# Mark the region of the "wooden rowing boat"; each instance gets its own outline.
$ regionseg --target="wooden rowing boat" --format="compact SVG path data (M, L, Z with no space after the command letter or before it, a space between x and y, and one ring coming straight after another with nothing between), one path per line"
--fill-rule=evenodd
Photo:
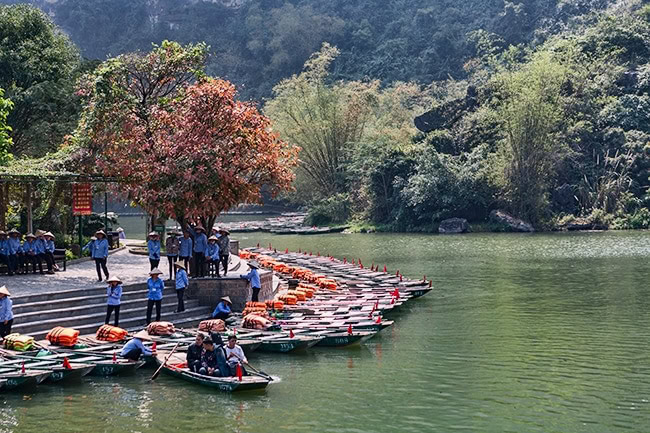
M5 382L3 390L12 390L22 388L35 386L43 382L51 373L50 371L31 370L27 370L23 373L12 369L0 369L0 380L6 381Z
M163 371L168 374L193 383L227 392L241 391L260 390L265 389L268 385L270 381L267 379L257 375L243 376L241 381L236 377L217 377L207 376L192 372L188 368L176 367L178 365L184 364L185 361L182 356L178 356L174 353L163 367ZM169 352L167 351L159 351L156 358L158 365L163 365Z
M52 383L77 381L90 373L93 369L95 365L72 362L68 368L64 367L58 360L48 360L44 361L37 358L30 360L24 358L20 359L11 359L0 363L0 369L9 369L20 370L24 364L25 368L31 370L43 370L51 373L46 379L47 382Z

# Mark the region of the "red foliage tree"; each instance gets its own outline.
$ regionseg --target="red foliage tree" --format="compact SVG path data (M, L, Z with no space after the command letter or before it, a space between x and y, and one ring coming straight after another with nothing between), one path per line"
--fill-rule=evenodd
M258 112L253 104L237 101L235 87L227 81L205 77L202 69L205 53L205 46L182 47L174 42L166 42L145 55L129 54L108 61L84 81L79 91L88 100L74 141L78 146L77 159L92 171L117 178L119 189L127 193L129 198L154 215L175 218L183 227L188 218L200 219L205 227L211 227L221 212L242 203L260 202L262 187L274 194L290 188L293 177L292 168L297 162L297 149L284 142L272 131L269 119Z

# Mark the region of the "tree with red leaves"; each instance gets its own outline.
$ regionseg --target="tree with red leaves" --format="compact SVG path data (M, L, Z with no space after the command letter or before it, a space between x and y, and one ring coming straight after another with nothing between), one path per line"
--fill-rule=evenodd
M205 58L204 46L183 46L166 41L147 55L131 54L110 60L84 81L79 92L88 98L80 125L75 138L81 150L82 161L93 166L95 171L118 178L118 187L150 214L174 218L184 228L189 218L200 222L209 229L220 213L241 203L260 202L262 187L274 194L290 188L293 177L292 167L297 163L297 150L283 141L272 131L270 120L261 114L253 104L237 101L235 87L227 81L205 77L201 64Z

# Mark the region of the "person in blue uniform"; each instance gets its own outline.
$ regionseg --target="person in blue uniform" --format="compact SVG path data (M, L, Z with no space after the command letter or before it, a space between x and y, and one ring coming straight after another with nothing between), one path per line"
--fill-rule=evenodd
M119 316L121 301L122 292L123 290L121 286L122 282L119 278L113 277L106 280L108 284L107 291L107 312L105 321L105 325L109 323L112 312L114 311L115 315L114 326L119 327Z
M206 260L208 271L208 276L212 276L216 273L216 277L220 277L219 270L219 246L217 242L218 238L215 236L211 236L208 240L208 244L206 252Z
M33 274L36 274L36 266L38 263L39 270L43 274L42 263L38 257L38 253L36 248L36 238L33 233L29 233L25 236L25 240L22 245L22 250L24 255L25 269L25 273L28 273L29 263L32 263L33 270Z
M161 305L163 296L164 282L159 276L163 274L157 267L149 273L150 277L147 282L148 290L148 299L146 321L147 326L150 322L154 304L156 308L156 321L161 321Z
M94 243L97 239L95 236L92 236L87 244L82 248L82 252L87 251L91 254L93 249Z
M258 297L261 287L259 272L258 273L259 264L253 260L248 263L250 270L246 275L240 275L240 278L244 279L250 282L252 291L252 297L251 299L254 303L259 301Z
M8 260L11 267L11 272L18 274L22 273L23 263L23 255L21 243L21 233L14 228L7 233L9 237L7 241L8 249Z
M10 298L10 293L6 286L2 286L0 289L0 338L3 338L10 334L14 318L12 308L12 302Z
M205 233L205 229L200 225L193 228L190 226L188 226L193 235L194 239L194 244L193 253L195 261L195 270L194 277L204 277L205 268L205 253L207 249L208 244L207 237Z
M188 230L184 230L183 235L180 239L179 250L179 260L182 260L184 264L186 270L189 269L189 264L192 257L193 247L193 241Z
M176 276L175 283L178 302L176 313L182 312L185 310L184 305L184 293L189 284L189 282L185 267L182 262L175 263L176 271Z
M149 335L146 331L142 330L135 334L131 340L124 345L122 350L120 356L124 358L135 361L139 360L140 356L147 356L154 355L157 353L153 350L151 350L144 346L143 341L152 341Z
M102 276L101 271L103 270L106 279L110 278L109 277L109 272L107 268L107 260L109 247L105 232L102 230L100 230L95 233L96 241L92 244L91 256L94 260L96 265L96 269L98 277L98 281L102 282Z
M9 248L7 236L6 232L0 229L0 264L3 264L7 266L8 272L9 275L13 275L9 262L8 253Z
M149 239L147 243L149 256L150 266L150 271L158 267L160 260L161 246L158 233L156 232L152 232L148 234Z
M49 257L46 253L47 242L45 238L45 232L41 230L37 230L36 237L37 235L36 243L36 247L38 258L41 262L45 261L48 270L47 273L51 273L54 271L52 270L53 264L50 262Z
M54 269L58 269L55 263L54 254L55 249L54 234L48 231L43 235L45 242L45 252L46 262L48 266L48 274L54 274Z
M211 316L212 319L220 319L225 321L231 314L231 309L232 303L229 297L230 296L226 296L221 298L220 302L217 305Z

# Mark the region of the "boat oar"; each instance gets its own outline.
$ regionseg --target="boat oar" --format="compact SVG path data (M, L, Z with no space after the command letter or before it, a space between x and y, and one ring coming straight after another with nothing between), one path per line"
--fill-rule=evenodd
M179 343L181 342L177 343L164 360L163 362L160 366L152 376L150 380L155 380L158 376L160 372L166 364L169 359L173 354L176 351L177 347L181 344Z
M270 381L273 381L273 378L269 375L259 370L258 370L247 362L245 364L250 368L252 369L254 373L255 373L261 377Z

